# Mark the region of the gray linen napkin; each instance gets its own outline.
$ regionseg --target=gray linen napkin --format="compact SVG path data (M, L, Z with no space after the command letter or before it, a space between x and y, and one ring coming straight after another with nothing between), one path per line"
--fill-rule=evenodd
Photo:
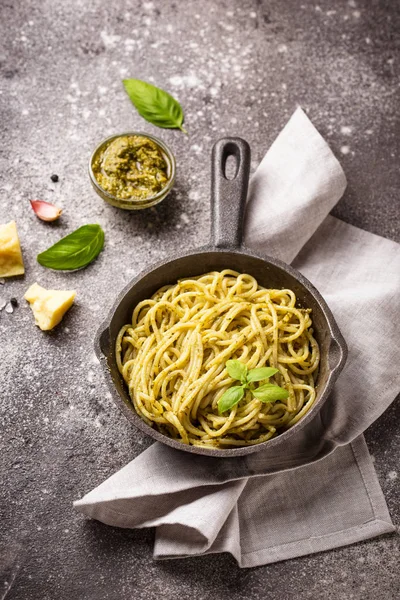
M221 459L190 455L156 443L74 505L82 513L110 525L128 528L157 527L154 557L171 558L207 553L230 552L242 567L256 566L349 544L394 530L362 433L392 402L400 386L398 363L400 352L398 314L400 291L400 245L348 225L328 214L344 192L346 180L338 161L302 110L298 108L263 160L252 179L246 215L245 238L247 246L290 262L310 279L326 299L349 346L348 362L331 395L320 413L291 439L285 449L271 449L236 459Z

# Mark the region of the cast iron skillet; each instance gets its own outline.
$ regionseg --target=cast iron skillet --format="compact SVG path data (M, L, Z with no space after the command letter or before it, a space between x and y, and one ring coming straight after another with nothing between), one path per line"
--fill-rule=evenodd
M305 277L290 266L277 259L258 255L242 246L242 226L249 179L250 161L250 148L246 141L239 138L223 138L214 145L212 153L211 217L211 244L198 249L177 254L141 272L119 295L105 322L101 326L95 338L95 351L102 365L113 399L131 423L154 439L177 449L193 453L217 457L229 457L245 455L278 445L285 446L287 440L314 417L327 399L334 383L345 363L347 355L347 347L330 310L317 290ZM170 438L147 425L135 411L129 397L128 390L117 368L115 354L115 341L120 328L131 320L133 308L142 300L148 298L163 285L175 283L180 278L191 277L215 270L222 270L227 268L248 273L255 277L259 284L267 288L289 288L295 292L299 305L311 308L315 336L321 349L321 360L317 386L317 398L312 408L297 424L275 438L262 443L245 447L226 449L203 448L184 444ZM232 179L227 178L225 169L228 156L233 156L236 161L236 173Z

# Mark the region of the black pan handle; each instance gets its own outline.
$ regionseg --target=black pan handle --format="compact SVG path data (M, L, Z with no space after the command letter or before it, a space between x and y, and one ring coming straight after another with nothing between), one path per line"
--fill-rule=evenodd
M251 156L249 144L241 138L222 138L214 144L212 151L211 212L211 242L215 247L224 248L237 248L241 246L242 240L244 212L248 189ZM231 180L226 177L226 168L227 160L231 155L236 159L236 172Z

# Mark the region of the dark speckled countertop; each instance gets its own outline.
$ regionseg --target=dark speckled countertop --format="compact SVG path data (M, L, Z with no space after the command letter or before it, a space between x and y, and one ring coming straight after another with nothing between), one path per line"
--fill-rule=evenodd
M141 268L173 251L205 243L208 237L210 153L212 142L226 134L245 137L252 146L253 170L298 103L302 105L340 159L348 179L348 189L333 214L363 229L400 241L399 196L400 131L399 126L399 56L400 4L394 0L169 0L157 1L121 0L2 0L0 23L1 124L0 185L0 221L17 220L26 264L26 276L0 285L0 300L15 296L20 303L13 314L0 313L1 427L1 599L14 600L220 599L323 599L388 600L400 597L398 535L390 535L329 552L249 570L240 570L229 554L176 561L152 561L152 531L125 531L88 521L72 510L72 503L143 450L150 442L130 425L111 402L92 348L94 333L117 293ZM104 204L91 189L86 168L91 150L101 138L129 128L159 134L176 152L178 167L176 190L158 207L132 215ZM45 270L36 263L36 254L66 233L89 221L102 224L108 245L97 261L83 271L65 274ZM140 119L122 90L121 78L140 77L170 90L184 105L189 135L156 129ZM400 449L398 404L391 407L365 434L394 523L400 525L398 474ZM57 330L46 336L34 326L31 312L22 297L27 287L36 280L46 287L78 289L77 303ZM65 210L61 221L50 226L36 220L27 203L33 197L55 202ZM59 175L58 184L49 180L53 172Z

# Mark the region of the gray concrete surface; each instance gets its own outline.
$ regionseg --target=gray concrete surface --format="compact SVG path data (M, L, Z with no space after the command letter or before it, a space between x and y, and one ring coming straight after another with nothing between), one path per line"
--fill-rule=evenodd
M193 247L207 241L209 226L209 158L212 142L226 134L244 136L252 146L254 168L298 103L304 107L341 161L350 183L334 214L356 226L399 241L399 48L400 6L394 0L189 0L183 1L95 0L2 0L0 22L1 123L0 186L0 223L14 218L18 223L26 266L26 276L0 285L0 299L18 298L19 305L12 314L0 313L2 435L1 440L1 597L10 600L101 600L177 598L196 600L278 598L387 600L400 597L398 535L390 535L353 546L256 569L240 570L229 555L157 563L151 559L152 531L124 531L87 521L73 511L70 503L114 472L150 444L113 406L92 351L93 335L118 291L145 265L178 249ZM134 129L159 134L177 153L178 173L175 192L159 207L133 215L107 206L91 190L86 166L94 144L111 133ZM99 259L83 271L67 274L45 270L36 263L36 254L73 229L90 222L99 222L106 232L106 247ZM189 135L155 129L139 117L122 90L122 77L139 77L168 89L183 103ZM399 525L398 472L400 449L397 403L365 435L395 524ZM47 287L77 288L77 302L58 329L47 335L36 329L22 294L34 280ZM37 198L55 202L65 210L60 222L51 225L37 221L27 201ZM58 184L49 180L52 173L60 175Z

